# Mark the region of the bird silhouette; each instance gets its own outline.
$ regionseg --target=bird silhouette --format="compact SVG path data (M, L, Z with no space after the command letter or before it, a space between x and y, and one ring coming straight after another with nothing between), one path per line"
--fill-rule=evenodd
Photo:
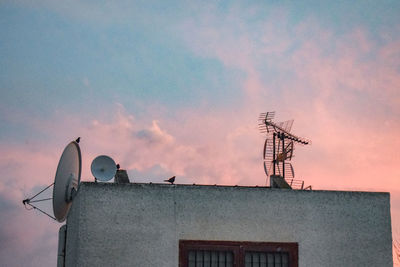
M79 137L74 141L77 143L81 142L80 141L80 137Z
M174 184L175 178L175 176L172 176L172 177L166 180L163 181L168 182L171 184Z

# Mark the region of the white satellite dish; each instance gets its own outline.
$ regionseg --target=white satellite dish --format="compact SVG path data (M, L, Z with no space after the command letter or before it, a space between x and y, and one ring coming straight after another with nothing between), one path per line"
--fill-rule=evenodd
M75 140L66 146L60 158L57 169L54 182L53 195L53 209L54 215L57 221L62 222L66 219L69 210L72 203L72 200L76 193L80 182L82 161L81 158L81 153L79 145Z
M102 181L106 181L110 180L115 176L117 169L115 161L110 157L105 155L103 155L96 157L92 162L91 167L91 171L93 175L97 180Z

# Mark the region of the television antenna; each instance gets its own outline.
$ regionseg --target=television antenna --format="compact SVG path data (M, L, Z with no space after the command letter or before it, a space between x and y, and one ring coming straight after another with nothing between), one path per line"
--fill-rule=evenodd
M53 219L62 222L66 219L73 200L77 193L80 181L82 161L80 148L78 143L79 141L79 137L77 140L69 143L65 148L60 158L57 168L56 174L53 183L30 198L24 199L22 202L27 209L36 209ZM53 209L54 217L33 204L39 202L46 201L51 199L53 203ZM34 199L53 185L53 198L38 199Z
M294 180L295 176L294 170L291 161L293 157L294 149L294 144L306 145L311 144L311 141L305 138L299 137L291 133L291 130L294 120L290 120L276 123L272 121L275 115L275 112L268 112L264 113L261 113L259 117L259 128L261 132L266 134L266 139L264 143L263 154L263 160L264 170L267 176L270 177L270 183L272 187L271 177L281 177L285 180L290 181L289 188L292 188L293 183L298 183L299 181ZM301 182L301 188L303 190L304 182Z

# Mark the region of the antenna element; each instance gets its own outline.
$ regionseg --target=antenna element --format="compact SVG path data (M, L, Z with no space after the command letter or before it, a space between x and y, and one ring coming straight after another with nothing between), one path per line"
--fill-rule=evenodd
M301 188L302 190L305 182L294 180L294 170L291 161L294 151L294 144L306 145L311 144L311 141L305 138L299 137L290 132L293 124L293 120L276 123L271 120L275 117L275 112L269 112L265 113L261 113L259 117L259 128L261 132L266 134L266 138L263 151L264 166L264 170L267 176L270 177L270 187L291 188L296 184L301 183Z

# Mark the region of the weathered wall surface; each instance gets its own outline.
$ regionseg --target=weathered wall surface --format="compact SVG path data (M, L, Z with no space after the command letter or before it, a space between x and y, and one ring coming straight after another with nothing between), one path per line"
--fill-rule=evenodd
M299 266L307 267L314 266L392 266L391 233L389 193L325 191L300 191L264 188L142 184L82 183L78 194L73 203L67 222L67 239L66 266L127 266L150 267L159 266L178 267L179 252L178 243L180 239L272 242L299 242Z

